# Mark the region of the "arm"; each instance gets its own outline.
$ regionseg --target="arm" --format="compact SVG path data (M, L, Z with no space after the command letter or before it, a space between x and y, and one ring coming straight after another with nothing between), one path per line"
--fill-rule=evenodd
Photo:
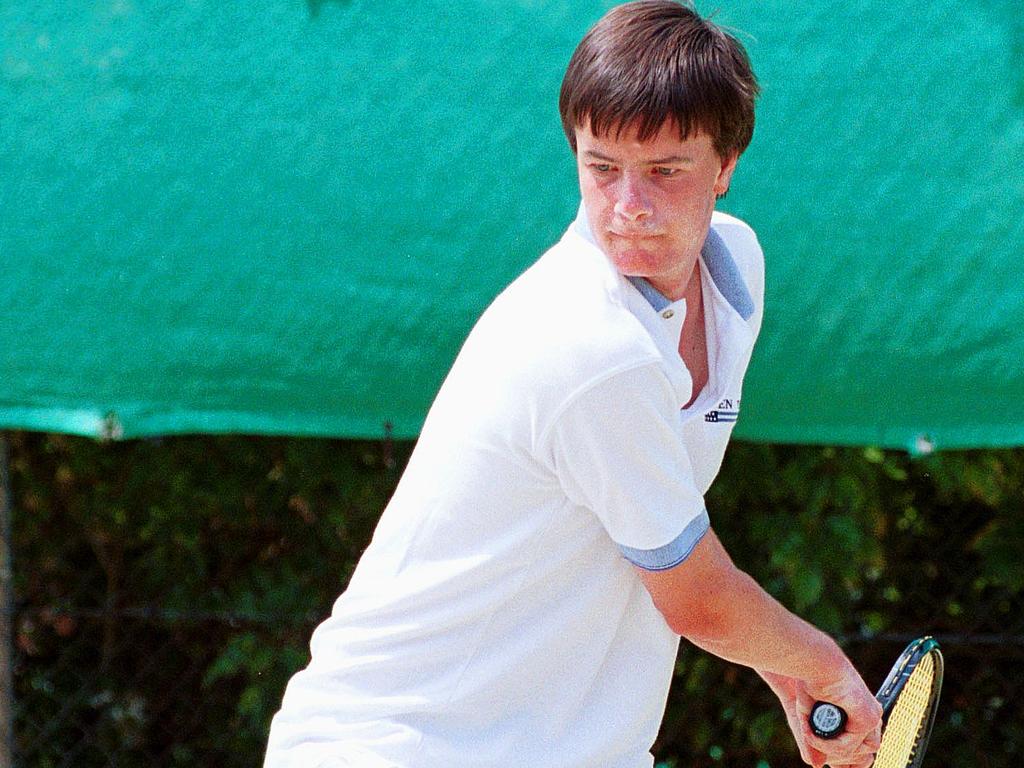
M709 530L683 563L663 571L637 570L653 601L673 630L716 656L757 669L781 699L792 727L804 759L821 766L826 756L835 765L870 765L870 754L877 749L881 709L846 656L832 639L786 609L733 563L713 531ZM816 699L830 700L846 709L849 717L846 735L828 742L814 738L805 722Z
M748 574L736 568L713 531L709 530L684 562L673 568L660 571L637 570L653 601L673 630L708 651L727 660L791 677L809 679L831 675L834 668L850 664L837 645L823 633L788 611L758 585Z

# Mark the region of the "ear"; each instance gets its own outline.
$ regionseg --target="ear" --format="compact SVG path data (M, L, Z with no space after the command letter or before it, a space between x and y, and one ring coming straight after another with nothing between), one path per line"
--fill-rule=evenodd
M732 152L721 160L721 167L714 185L714 191L717 197L721 197L727 193L731 182L731 177L735 169L738 159L738 152Z

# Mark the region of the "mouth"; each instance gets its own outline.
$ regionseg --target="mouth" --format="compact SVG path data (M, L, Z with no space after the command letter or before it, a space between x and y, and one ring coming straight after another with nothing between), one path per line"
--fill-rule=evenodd
M660 233L648 231L622 231L609 228L608 233L613 237L625 240L634 241L652 239L658 237Z

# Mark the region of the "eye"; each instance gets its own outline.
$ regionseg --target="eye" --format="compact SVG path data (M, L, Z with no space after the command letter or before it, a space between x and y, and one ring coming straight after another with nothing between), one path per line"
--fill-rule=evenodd
M599 173L605 173L610 172L612 168L611 164L605 163L594 163L590 165L592 169Z
M678 169L674 168L666 167L656 167L652 170L654 170L655 175L662 177L670 177L674 176L678 173Z

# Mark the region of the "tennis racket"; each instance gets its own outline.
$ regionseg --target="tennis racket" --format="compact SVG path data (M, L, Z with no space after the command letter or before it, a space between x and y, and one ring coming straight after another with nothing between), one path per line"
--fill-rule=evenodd
M936 712L943 676L943 659L937 641L930 637L922 637L909 644L890 671L875 697L883 707L883 727L880 747L873 764L874 768L919 768L927 746ZM821 738L833 738L842 733L846 722L846 714L839 706L826 702L817 702L812 709L810 723L812 731Z

